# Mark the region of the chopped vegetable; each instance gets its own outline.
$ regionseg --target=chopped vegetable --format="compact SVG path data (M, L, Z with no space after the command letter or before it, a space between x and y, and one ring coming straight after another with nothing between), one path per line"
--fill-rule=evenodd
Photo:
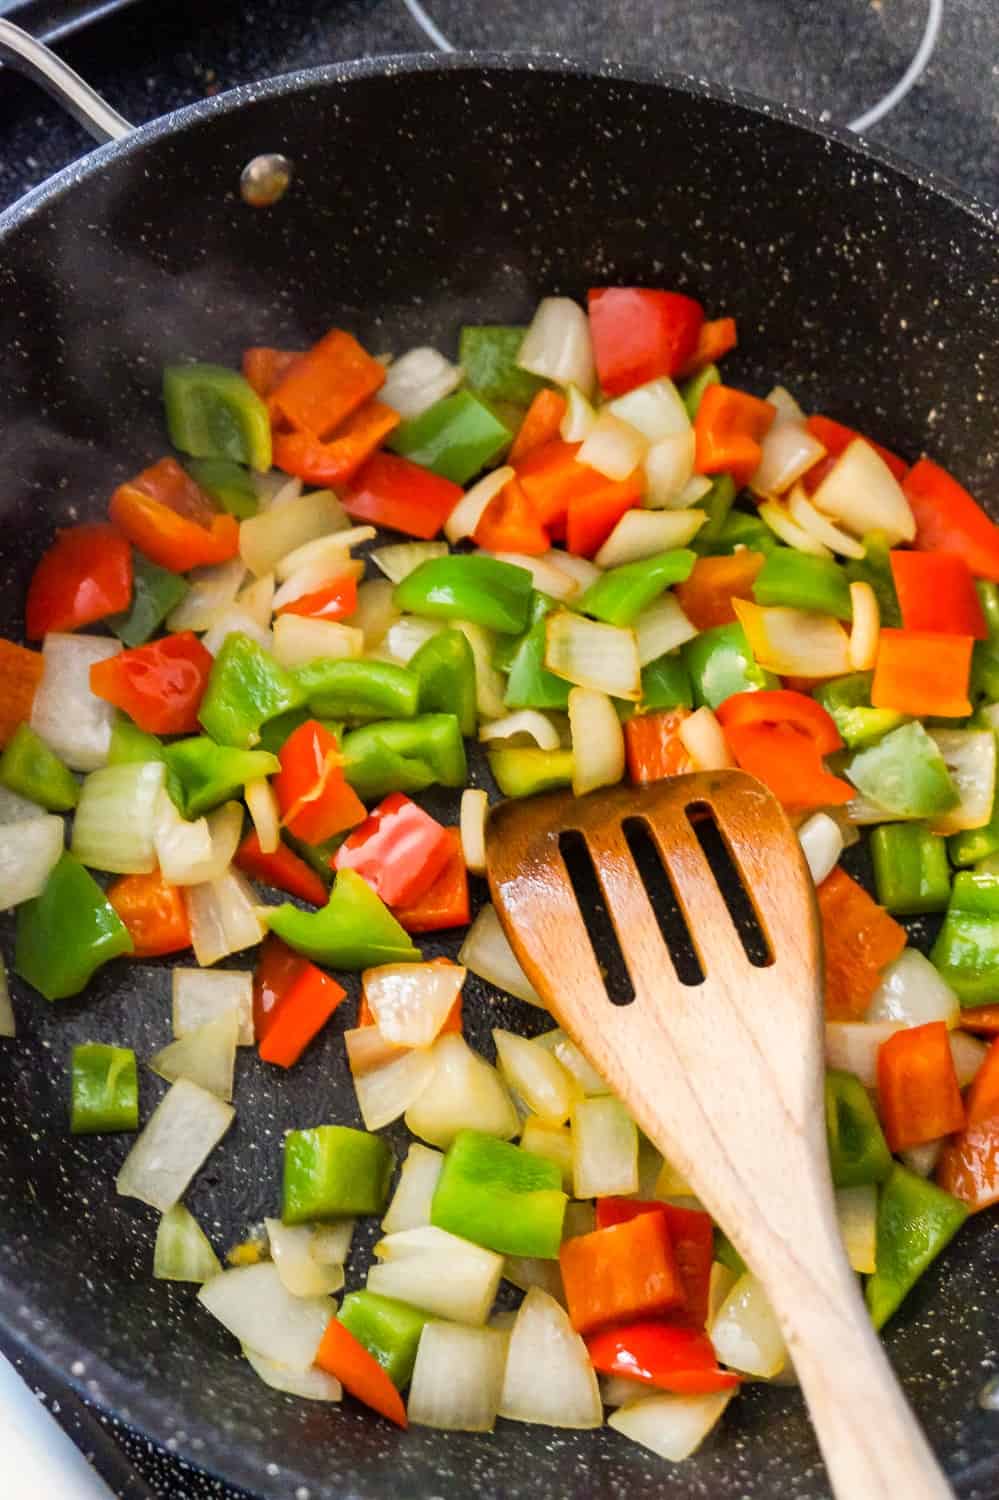
M271 467L271 430L266 407L244 377L221 365L195 364L166 366L163 375L163 390L166 420L171 442L175 448L201 459L224 459L248 465L262 473Z
M972 1212L977 1212L999 1201L999 1043L993 1042L981 1067L973 1080L966 1098L966 1121L960 1132L944 1144L937 1171L939 1185L959 1200Z
M685 1297L671 1248L664 1214L646 1213L624 1222L563 1242L560 1261L570 1318L576 1331L585 1334L605 1326L677 1310L685 1305Z
M150 1069L171 1083L184 1078L217 1097L227 1101L232 1099L234 1069L239 1019L234 1008L221 1014L217 1018L173 1041L154 1055L149 1061Z
M906 915L945 910L949 900L951 883L946 844L942 837L929 831L924 823L885 824L873 830L870 846L878 901L891 913Z
M952 718L964 717L972 712L968 691L974 638L969 635L940 635L930 632L881 629L871 692L873 706L907 714Z
M150 873L126 875L107 887L107 899L126 928L132 943L132 951L137 958L157 957L181 951L190 946L191 938L186 908L179 887L167 882L159 870Z
M439 1037L433 1048L434 1070L425 1088L406 1110L405 1120L410 1132L445 1151L462 1129L472 1129L507 1141L519 1131L518 1117L512 1101L497 1071L470 1048L460 1035L446 1034Z
M45 639L42 652L43 674L32 704L30 726L72 770L92 771L107 764L114 715L111 706L96 697L90 690L89 673L94 664L117 655L121 649L118 642L95 636L50 633Z
M231 516L219 514L209 499L173 459L163 459L114 491L108 511L114 526L153 563L172 573L184 573L195 567L224 562L236 556L241 540L239 523ZM115 609L125 609L129 603L127 599Z
M878 1053L878 1100L889 1148L896 1153L956 1132L965 1125L965 1112L949 1044L946 1024L940 1020L906 1028L886 1040Z
M652 1319L627 1323L591 1335L586 1339L588 1353L595 1369L602 1374L623 1376L642 1385L686 1395L703 1395L737 1388L740 1382L739 1375L720 1369L712 1342L704 1332Z
M400 1427L407 1428L408 1422L405 1407L392 1381L376 1359L341 1321L334 1317L329 1321L315 1356L315 1363L328 1374L334 1376L355 1397Z
M899 955L906 942L906 932L844 871L837 867L819 887L817 893L823 940L825 972L825 1011L828 1020L853 1020L862 1017L878 984L882 969Z
M452 852L446 830L406 796L397 792L386 797L347 838L334 855L333 864L336 870L350 869L356 871L389 907L407 906L426 893L443 869Z
M891 1156L876 1113L863 1083L850 1072L830 1068L825 1075L826 1130L832 1178L835 1188L851 1188L883 1181L891 1170Z
M508 1419L569 1429L595 1428L602 1425L603 1416L597 1379L582 1339L574 1330L564 1309L548 1294L534 1286L527 1293L517 1313L510 1335L499 1412Z
M945 469L924 456L905 474L903 489L915 519L914 545L919 551L960 556L976 577L999 581L999 529L972 497Z
M559 1255L566 1198L561 1189L561 1173L555 1163L476 1130L459 1131L447 1151L431 1204L431 1224L503 1254L554 1259Z
M344 1299L339 1316L340 1322L377 1361L397 1389L402 1390L410 1383L423 1330L430 1320L428 1313L392 1298L383 1296L366 1289L349 1293Z
M304 1373L318 1360L323 1335L335 1312L335 1304L326 1296L303 1298L296 1297L283 1285L276 1267L271 1261L226 1270L208 1280L198 1294L198 1300L240 1343L293 1372Z
M39 894L18 907L14 969L50 1001L77 994L84 988L97 968L110 959L133 950L129 933L99 886L71 853L61 853Z
M285 1135L282 1220L288 1225L360 1214L380 1214L385 1206L394 1160L388 1145L377 1136L342 1126L325 1125L306 1130L294 1130Z
M995 1000L999 961L999 876L986 872L958 871L954 878L950 900L943 923L930 954L931 960L946 982L958 996L962 1006L975 1007Z
M325 906L318 911L309 913L287 903L267 911L268 926L291 947L307 957L331 967L359 970L382 963L415 961L420 957L404 930L364 880L352 869L338 871L333 889Z
M175 573L160 567L138 552L132 557L132 589L130 606L122 612L106 617L106 624L127 647L137 647L148 642L171 614L179 608L189 592L189 583Z
M507 1336L497 1329L460 1327L435 1321L427 1324L420 1339L408 1405L409 1419L415 1423L450 1431L492 1431L501 1397L507 1349Z
M90 1043L73 1047L71 1070L71 1105L70 1128L73 1135L138 1130L138 1081L135 1054L133 1049Z
M18 725L0 757L0 783L11 791L36 803L50 812L64 812L72 810L78 803L80 791L78 784L66 766L33 729L23 721Z
M719 1360L733 1369L752 1376L769 1379L780 1373L787 1361L787 1350L783 1335L762 1285L750 1271L744 1271L721 1304L711 1327L710 1337Z
M111 525L99 524L75 526L59 532L55 541L36 566L29 586L25 608L25 627L28 638L36 640L54 632L69 632L127 609L132 596L132 553L127 541Z
M222 1267L206 1235L188 1209L178 1202L162 1215L157 1230L154 1252L153 1277L159 1279L202 1284L221 1273Z
M877 1229L876 1271L867 1282L865 1296L875 1327L880 1328L892 1316L920 1276L951 1240L967 1216L967 1207L948 1193L895 1164L880 1194Z
M633 287L614 287L589 290L588 299L589 320L599 384L608 395L620 395L661 376L673 377L681 372L694 354L705 315L699 303L681 293Z
M164 1213L179 1201L197 1171L231 1125L234 1115L233 1108L186 1079L172 1085L150 1117L125 1160L116 1179L118 1194L137 1198Z

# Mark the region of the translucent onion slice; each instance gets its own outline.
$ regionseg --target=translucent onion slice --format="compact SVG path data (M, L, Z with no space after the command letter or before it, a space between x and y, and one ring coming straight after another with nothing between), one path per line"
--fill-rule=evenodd
M163 1214L160 1220L155 1241L153 1272L153 1278L202 1284L222 1272L222 1266L207 1237L195 1218L184 1205L177 1203Z
M724 769L734 766L735 762L721 725L713 711L705 705L685 718L679 726L678 734L694 765L694 769L702 771Z
M645 485L644 494L646 506L658 510L683 509L694 503L711 489L710 481L698 485L692 492L693 470L696 454L696 439L692 429L662 438L648 449L644 464Z
M935 729L929 731L939 750L960 800L955 807L931 820L930 827L936 833L945 835L984 826L991 816L996 786L997 756L996 736L991 729L976 730Z
M430 1225L432 1199L442 1169L444 1158L442 1153L415 1142L410 1145L402 1166L399 1179L382 1224L383 1231L388 1235L405 1230Z
M553 550L540 556L533 557L526 554L502 552L484 554L522 568L531 573L535 589L548 594L562 602L576 597L581 590L581 583L572 570L563 566L564 553Z
M943 1137L898 1153L903 1164L917 1175L926 1178L932 1176L935 1171L945 1142Z
M823 812L817 812L805 820L797 830L799 840L814 883L818 885L827 877L838 862L844 848L844 839L840 828L836 821Z
M970 1085L985 1059L988 1049L987 1043L962 1030L956 1029L950 1032L949 1041L959 1088L964 1089Z
M602 786L616 785L623 778L625 767L625 747L623 729L613 702L607 694L587 687L573 687L568 696L568 711L573 754L573 791L578 797Z
M275 852L280 844L280 812L274 791L267 777L246 783L244 790L245 802L258 837L261 851L266 854Z
M255 616L236 605L223 612L202 637L202 643L211 655L217 655L228 635L235 633L242 633L254 640L265 650L271 652L273 645L273 637L270 629L259 624Z
M231 1125L235 1113L231 1106L195 1084L182 1079L171 1086L136 1139L118 1174L116 1185L119 1194L136 1198L164 1213L179 1201L197 1172Z
M410 1049L385 1039L377 1025L369 1024L347 1030L344 1036L345 1047L351 1072L356 1081L367 1074L381 1069L407 1055Z
M538 1035L534 1040L552 1052L563 1066L578 1082L585 1097L593 1097L610 1094L610 1088L593 1067L578 1046L559 1028Z
M350 623L362 632L366 651L371 651L381 646L390 627L400 617L400 612L394 602L394 586L385 579L373 579L360 584L357 595L357 606L350 618Z
M461 1129L474 1129L508 1140L519 1132L519 1119L511 1098L496 1069L472 1050L460 1035L448 1033L438 1039L433 1048L433 1071L426 1086L405 1112L406 1125L415 1136L441 1149L446 1149Z
M322 1265L314 1256L312 1250L313 1229L307 1225L284 1225L280 1219L264 1218L264 1224L268 1235L271 1257L284 1287L295 1297L317 1297L331 1294L342 1289L345 1279L342 1264Z
M639 430L651 445L665 438L691 431L691 422L682 398L673 382L665 377L660 377L633 389L609 402L608 409L617 417Z
M12 908L38 896L63 852L65 831L64 820L51 814L0 826L0 910Z
M832 556L830 549L792 518L787 508L773 500L761 501L758 507L758 515L778 537L793 549L814 555L828 558Z
M863 581L855 581L850 584L850 594L853 616L848 648L851 670L866 671L874 666L877 655L880 632L880 613L877 598L871 585Z
M43 673L33 700L30 722L32 728L72 770L90 772L106 766L115 711L111 704L95 696L90 690L90 667L115 656L122 650L120 642L109 638L79 634L50 633L45 638L42 649Z
M505 1262L503 1279L525 1292L537 1286L561 1305L565 1306L565 1293L559 1263L554 1260L507 1256ZM495 1318L490 1322L497 1327ZM514 1323L512 1317L509 1327Z
M13 824L25 822L47 816L45 809L38 804L0 785L0 828Z
M669 1461L679 1462L692 1455L721 1418L735 1391L728 1390L706 1395L684 1395L662 1394L631 1401L615 1410L608 1419L608 1425L628 1438Z
M273 573L267 573L249 583L241 589L236 599L236 606L242 614L254 620L261 631L268 631L270 626L275 589L275 577Z
M783 1335L762 1285L752 1273L747 1271L735 1283L719 1310L710 1332L710 1337L720 1362L737 1371L769 1380L782 1370L787 1360L787 1351Z
M635 631L592 621L566 611L556 611L546 617L545 666L556 675L578 686L593 688L615 696L637 702L641 695L641 675Z
M499 1412L508 1419L568 1429L585 1429L602 1426L603 1412L596 1377L582 1339L572 1327L566 1312L553 1298L538 1288L531 1288L524 1298L511 1331Z
M566 410L560 423L559 434L562 440L567 443L581 443L586 439L596 423L596 412L587 397L573 384L566 389Z
M493 906L487 903L483 906L467 932L458 955L459 962L477 976L505 992L539 1008L544 1009L539 996L527 979L515 956Z
M264 928L257 914L256 896L248 881L237 871L231 868L215 881L183 888L192 937L192 946L199 964L208 967L230 954L261 943L264 935Z
M259 1378L269 1387L283 1393L305 1399L328 1403L338 1403L342 1398L342 1386L340 1381L315 1365L302 1370L293 1370L284 1365L269 1359L244 1344L243 1354Z
M560 745L560 736L552 720L538 710L525 709L512 712L481 726L478 739L483 742L503 742L509 744L519 744L532 743L541 749L550 750L558 749Z
M717 1317L718 1312L738 1279L739 1273L717 1261L713 1261L709 1280L708 1313L705 1326L710 1331Z
M485 827L488 810L488 795L484 790L468 787L462 793L460 808L460 830L463 859L469 872L480 875L485 874Z
M286 668L297 667L319 658L338 659L361 657L364 649L364 637L361 631L353 626L286 613L275 620L273 653L276 660Z
M639 661L643 667L694 638L698 631L685 614L675 596L671 592L666 592L642 611L635 620L633 626L637 642Z
M563 387L574 385L585 395L590 396L597 380L588 318L582 308L568 297L548 297L540 302L520 348L517 362L520 367Z
M488 1318L503 1273L503 1257L431 1225L398 1232L381 1239L373 1249L379 1262L368 1271L367 1286L371 1291L407 1302L443 1318L459 1323L482 1327Z
M777 385L773 388L765 399L777 408L777 413L774 426L787 422L803 423L806 419L804 412L792 394L785 387Z
M494 634L477 623L463 620L453 620L451 625L463 633L472 651L475 663L477 711L480 718L492 719L502 717L506 711L504 697L506 684L504 678L493 665L492 656L495 643Z
M353 1218L313 1226L311 1230L311 1255L321 1265L330 1265L343 1266L349 1255L356 1222Z
M761 442L761 461L749 481L749 488L759 496L782 495L809 469L827 454L824 445L808 431L803 422L787 420L774 422Z
M276 502L256 516L243 521L240 526L240 556L246 567L259 578L274 570L276 564L306 543L334 532L347 530L350 522L338 500L330 490L320 490Z
M678 510L631 509L623 515L606 541L597 553L595 561L602 568L611 568L652 557L662 552L687 545L706 520L705 512L696 509Z
M949 1028L958 1025L961 1012L957 997L938 971L925 955L915 948L908 947L883 971L880 983L871 1000L866 1016L868 1022L899 1022L907 1026L916 1026L942 1020Z
M832 552L854 559L862 559L866 552L862 543L835 526L813 506L803 487L798 483L792 489L787 499L787 509L793 521Z
M645 459L649 449L649 441L638 429L615 415L609 406L598 411L595 423L578 451L577 460L609 478L618 481L627 478Z
M570 1193L572 1186L572 1173L573 1151L571 1129L566 1125L557 1125L536 1116L529 1116L523 1123L519 1145L525 1150L556 1162L560 1169L563 1189ZM575 1091L580 1090L577 1081L572 1078L572 1085ZM536 1040L530 1044L537 1048Z
M363 993L380 1032L388 1042L410 1047L429 1047L435 1040L461 992L466 976L466 968L456 964L418 963L398 963L366 969L362 976Z
M561 1126L568 1118L574 1104L579 1100L580 1090L574 1078L562 1067L553 1054L533 1041L501 1028L494 1028L492 1034L500 1070L512 1090L535 1116L548 1123Z
M385 383L379 393L379 400L395 409L404 420L415 418L458 388L464 377L462 366L453 364L443 355L430 346L421 346L408 351L393 361L389 367Z
M420 1338L407 1405L409 1422L446 1431L488 1432L494 1429L502 1389L508 1337L496 1329L463 1327L434 1321L425 1325Z
M16 1022L10 997L9 986L6 968L2 955L0 955L0 1038L13 1038L16 1034Z
M890 545L913 540L916 532L915 520L903 490L880 455L861 437L848 444L814 492L811 500L816 507L859 538L871 531L883 531Z
M390 623L383 641L384 647L390 657L404 665L408 663L417 650L431 638L446 628L444 622L427 620L414 616L397 614L396 618Z
M825 1022L825 1052L828 1067L854 1073L869 1090L877 1087L877 1055L882 1044L898 1031L904 1028L904 1022L882 1021L877 1023L857 1022Z
M202 884L220 878L227 870L236 852L242 834L243 810L240 803L233 801L224 804L208 815L191 822L183 819L165 789L160 792L157 803L154 842L157 861L164 878L172 884L186 886Z
M275 566L275 576L282 584L305 570L314 570L315 579L336 577L338 569L342 567L344 554L348 555L352 549L374 539L377 534L375 528L369 525L358 525L339 530L331 535L321 536L304 543L282 558Z
M840 1231L850 1264L855 1272L872 1275L876 1268L877 1188L873 1183L836 1190L836 1210Z
M601 576L602 570L592 560L571 554L560 548L553 548L546 556L560 572L567 574L577 582L581 593Z
M605 1407L615 1408L629 1405L639 1400L649 1399L649 1386L624 1377L599 1375L598 1380L602 1402Z
M453 544L464 538L473 536L488 505L516 474L511 466L502 466L485 475L465 493L452 510L444 524L444 533L447 541Z
M255 1353L297 1372L311 1371L319 1344L336 1307L331 1298L325 1296L309 1298L293 1296L284 1285L273 1262L265 1261L254 1265L225 1270L202 1287L197 1299L241 1344L254 1348Z
M386 546L372 551L369 555L372 561L393 584L398 584L424 562L446 556L449 552L448 543L441 541L412 541Z
M396 1057L377 1068L355 1075L354 1084L358 1105L366 1130L373 1131L380 1129L397 1119L418 1102L435 1076L436 1064L430 1049L405 1049Z
M255 1038L252 993L252 974L249 970L204 969L176 967L172 970L172 1022L174 1037L182 1037L231 1010L235 1010L238 1018L237 1045L252 1046Z
M257 496L260 509L268 509L272 504L281 503L285 499L297 498L302 493L302 480L290 477L281 471L273 469L262 473L254 471L250 474L251 482Z
M579 1200L603 1196L624 1196L638 1192L638 1130L620 1101L609 1094L577 1101L572 1110L571 1123L573 1142L573 1196Z
M225 1101L231 1101L238 1028L238 1017L234 1008L176 1039L158 1052L149 1060L150 1069L169 1082L186 1079Z
M193 569L188 576L189 591L167 617L167 629L172 632L194 631L201 632L208 630L234 603L246 574L246 565L238 557L225 562Z
M91 773L83 783L73 825L71 851L83 864L116 874L150 874L156 867L155 837L160 793L165 784L166 767L162 761L111 765Z
M732 599L733 606L745 632L755 659L760 666L783 675L826 677L842 675L849 671L849 637L839 621L828 615L780 606L765 608L746 600Z

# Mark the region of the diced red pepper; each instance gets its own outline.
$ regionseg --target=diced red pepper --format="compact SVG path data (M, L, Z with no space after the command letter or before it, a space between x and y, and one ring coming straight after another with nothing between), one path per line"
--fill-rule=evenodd
M335 980L312 963L294 953L271 933L263 945L254 978L254 1019L259 1054L262 1060L287 1068L294 1064L311 1041L328 1020L347 993Z
M961 1129L965 1122L965 1111L951 1051L946 1023L939 1021L903 1029L884 1041L878 1050L877 1067L878 1107L889 1149L895 1153L932 1141Z
M250 878L290 894L315 906L325 906L329 891L318 873L282 841L272 853L265 853L261 850L258 832L253 828L242 841L234 858L235 865Z
M115 491L110 502L110 518L128 540L154 562L170 571L185 572L194 567L228 561L238 554L239 524L233 516L218 513L209 498L174 459L163 459Z
M454 847L450 832L403 793L392 793L383 800L348 837L330 860L334 870L352 869L366 881L387 906L394 908L412 906L427 893L450 862Z
M899 956L907 941L906 931L854 879L837 866L816 889L823 939L826 1019L834 1021L855 1021L863 1018L886 965Z
M968 1091L966 1103L966 1121L962 1130L945 1144L937 1168L937 1182L975 1212L999 1202L999 1040L993 1042ZM968 1010L964 1016L976 1016L977 1010Z
M283 605L275 612L279 615L290 614L326 620L344 619L353 615L357 607L357 581L353 574L345 574L322 588L298 597Z
M642 471L639 469L623 480L610 480L592 470L586 470L591 478L569 499L566 520L566 545L569 552L577 556L592 558L603 545L625 513L641 504L643 489Z
M87 524L60 530L55 541L38 562L29 585L26 604L26 633L29 639L40 639L49 632L71 631L129 608L132 595L132 556L128 541L112 526L105 524Z
M398 455L380 452L373 455L348 484L341 497L345 509L355 519L402 532L421 539L430 539L436 536L463 494L461 487Z
M725 385L718 384L709 387L703 394L694 422L696 445L695 468L698 473L709 474L729 472L739 488L746 484L761 461L761 443L777 415L776 407L771 403Z
M249 348L243 352L242 373L257 395L266 400L284 377L303 355L303 351L286 351L260 346Z
M683 1287L670 1244L664 1215L642 1214L627 1222L564 1241L559 1255L570 1320L577 1331L585 1335L609 1324L677 1310L685 1306Z
M693 771L694 764L679 735L679 728L690 713L685 707L652 713L637 715L627 720L624 725L625 748L630 779L636 784L644 784Z
M878 453L895 478L901 483L908 471L907 463L891 451L847 425L821 415L807 417L806 428L826 449L826 458L807 472L804 483L809 493L813 492L834 462L854 440L860 438Z
M272 932L264 939L253 975L253 1001L254 1033L258 1043L265 1038L281 999L290 989L308 961L290 948Z
M281 769L272 782L284 824L292 834L307 843L323 843L334 835L365 821L366 809L344 777L337 739L318 721L312 718L300 726L291 734L279 752Z
M386 368L366 352L352 335L340 329L333 329L287 369L267 400L275 427L286 426L324 440L376 393L386 379Z
M94 664L90 669L90 687L94 695L120 708L144 731L157 735L190 734L199 732L198 712L213 664L213 658L193 632L188 631L161 638Z
M136 874L123 876L110 884L106 892L107 898L128 931L133 943L133 956L137 958L157 957L182 951L192 944L186 905L180 888L165 881L158 870L150 874Z
M810 736L790 723L767 723L726 725L719 715L728 745L738 765L764 783L788 811L799 812L830 805L842 805L854 799L855 790L850 784L826 771L819 752Z
M0 681L4 685L0 696L0 747L4 747L20 724L29 721L36 692L44 670L42 654L0 637Z
M549 388L544 388L536 393L523 419L509 451L507 462L512 465L518 465L528 454L558 437L561 423L566 411L567 403L565 397L559 392Z
M548 551L551 544L547 533L539 521L533 506L517 479L513 477L489 503L480 519L473 538L477 546L493 552L507 552L538 556Z
M400 421L399 413L376 399L367 402L345 420L328 440L323 441L306 431L276 432L273 441L273 459L275 466L311 485L327 488L344 484L351 480Z
M825 755L842 748L842 739L830 714L817 701L803 693L786 689L735 693L722 702L716 712L727 733L731 728L764 724L788 724L810 739L819 753Z
M525 458L519 460L516 466L518 478L541 524L547 528L566 520L570 498L588 483L589 477L595 472L578 462L576 457L582 444L567 443L556 437L544 443L533 446Z
M624 1377L643 1385L683 1395L707 1394L734 1388L741 1383L738 1374L720 1369L711 1339L702 1330L650 1318L599 1331L585 1340L592 1365L599 1373Z
M732 604L733 598L753 600L752 587L765 561L764 554L744 549L732 554L698 558L688 578L675 587L675 594L684 612L699 631L736 621L737 616Z
M896 549L890 552L892 575L905 629L932 634L969 635L978 640L986 639L988 631L971 572L963 558L955 554Z
M736 320L732 317L728 316L717 319L706 321L702 324L694 352L682 369L678 372L681 379L692 376L709 365L717 362L735 347L738 341Z
M685 1294L686 1314L695 1326L704 1327L708 1312L711 1270L714 1257L714 1232L711 1218L707 1213L670 1204L616 1197L609 1197L596 1200L596 1227L600 1229L628 1221L642 1213L661 1213L665 1219L667 1231Z
M999 582L999 529L968 491L941 466L924 456L905 475L903 487L918 528L913 546L920 550L955 554L962 557L975 576Z
M470 906L467 870L462 849L460 830L456 828L445 828L449 843L449 851L446 863L427 890L415 900L393 908L393 914L408 933L430 932L465 925L470 921Z
M373 1356L338 1319L332 1318L327 1328L314 1360L317 1366L337 1378L351 1395L402 1428L408 1428L408 1419L402 1397L383 1368Z
M970 714L969 684L974 638L970 635L942 635L913 630L881 629L878 639L878 648L871 690L871 705L919 717L925 716L962 718Z
M588 294L588 310L595 361L600 385L608 395L618 395L661 376L675 377L694 356L705 315L699 302L681 293L634 287L592 288Z

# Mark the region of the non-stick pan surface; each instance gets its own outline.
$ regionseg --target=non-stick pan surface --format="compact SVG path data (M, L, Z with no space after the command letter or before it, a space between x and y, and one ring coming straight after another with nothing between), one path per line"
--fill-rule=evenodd
M684 287L739 321L741 347L729 366L733 381L764 392L779 376L807 406L857 423L908 456L928 446L999 513L994 404L999 377L996 232L987 215L948 189L787 116L676 78L592 73L558 61L432 58L299 74L193 107L70 169L0 220L0 633L18 636L31 563L59 525L103 512L113 484L164 452L158 385L163 362L191 356L234 362L249 342L295 347L342 323L379 352L429 340L449 349L461 321L523 320L540 294L617 281ZM88 1394L183 1455L269 1498L529 1497L533 1500L722 1496L814 1500L828 1492L799 1397L784 1390L753 1390L733 1405L721 1431L691 1463L672 1470L610 1433L567 1434L503 1423L491 1438L394 1431L350 1404L333 1412L264 1389L187 1289L150 1280L154 1214L113 1192L128 1138L68 1138L66 1061L76 1041L126 1042L146 1057L169 1037L169 965L115 963L80 998L51 1006L14 981L19 1040L0 1046L0 1314L7 1328ZM980 1411L975 1398L999 1356L994 1305L999 1234L981 1215L920 1285L890 1329L889 1344L919 1413L965 1497L999 1496L999 1417ZM290 1076L240 1057L235 1128L198 1178L188 1201L221 1249L277 1203L283 1130L356 1116L340 1035L354 1015L353 998ZM239 170L253 154L286 151L298 168L292 192L266 213L244 207L236 191ZM470 983L470 1039L487 1050L493 1023L539 1030L543 1017ZM146 1115L162 1086L146 1073L141 1104ZM11 925L0 931L9 962Z

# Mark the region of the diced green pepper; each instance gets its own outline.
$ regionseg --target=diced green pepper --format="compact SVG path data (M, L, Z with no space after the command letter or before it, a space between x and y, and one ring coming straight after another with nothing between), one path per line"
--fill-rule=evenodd
M883 628L900 628L903 623L890 565L890 548L883 534L878 532L866 534L862 539L866 551L863 559L847 561L843 568L849 582L861 581L869 583L875 594L879 607L880 623Z
M870 845L878 902L891 912L900 915L911 915L945 910L950 896L951 874L944 837L931 832L923 822L884 824L872 830Z
M167 785L170 795L185 818L194 819L232 797L240 795L243 787L249 782L275 774L281 767L276 756L262 750L246 751L218 745L206 736L198 736L171 743L162 750L168 769Z
M880 1329L893 1314L924 1271L948 1244L968 1216L968 1207L935 1184L896 1164L881 1191L879 1199L876 1246L876 1270L866 1284L866 1299L875 1327Z
M284 1141L284 1160L282 1220L291 1225L317 1220L381 1213L385 1208L394 1159L388 1144L380 1137L371 1133L339 1125L323 1125L314 1128L288 1131Z
M460 330L458 363L463 367L468 387L491 401L506 401L522 407L528 406L536 393L545 383L541 378L519 367L517 361L526 331L525 327L497 325L466 325Z
M695 420L702 397L709 387L721 383L721 376L716 364L710 364L680 385L679 390L691 422Z
M830 558L797 551L788 547L777 547L768 556L752 587L754 600L762 606L783 606L827 614L848 622L852 619L852 607L848 580L840 565Z
M155 635L173 609L177 607L190 590L185 579L156 565L135 548L133 552L133 586L132 601L129 610L107 617L105 622L126 647L132 648L146 643Z
M975 584L988 632L986 639L974 643L970 683L970 694L974 701L984 698L992 702L999 700L999 586L995 582L978 579Z
M870 703L873 672L857 672L827 681L814 689L813 695L832 717L846 746L853 749L866 747L906 722L905 716L891 709L874 709Z
M220 745L248 750L259 741L261 726L269 719L303 704L307 695L294 677L248 635L237 631L227 635L213 663L198 716L207 733Z
M288 902L267 910L268 927L289 946L310 959L333 968L357 971L378 965L419 961L421 956L408 935L371 887L352 869L338 871L327 905L315 911L306 911Z
M114 957L133 952L133 943L126 927L94 879L72 854L65 852L55 866L39 896L17 907L14 970L51 1002L77 994L85 987L97 968Z
M226 458L203 458L190 460L187 465L188 471L199 487L207 493L229 514L240 520L251 518L258 513L259 500L250 475L244 467Z
M690 675L694 699L698 707L705 705L713 709L730 696L740 692L779 687L779 678L756 664L743 628L740 623L734 622L703 631L683 648L683 657Z
M159 737L141 730L123 714L118 714L112 726L108 758L108 764L143 763L166 760L165 748Z
M272 460L271 426L267 407L242 375L227 367L206 363L166 366L163 375L163 392L167 427L171 443L182 452L201 459L226 459L249 466L261 472L270 469Z
M707 518L697 534L698 544L713 543L719 540L729 516L736 497L735 483L729 474L719 474L713 478L710 490L698 504L698 508L704 511Z
M433 636L418 649L409 662L409 672L418 682L418 708L422 714L442 712L456 715L462 736L474 736L477 725L477 702L475 658L467 638L460 630L447 629Z
M312 715L318 718L364 721L389 718L402 719L414 716L419 705L419 681L414 671L393 663L373 660L320 658L294 669L291 674L299 689L303 692Z
M994 801L989 822L978 828L964 830L947 837L947 852L952 864L959 867L975 865L999 852L999 796Z
M618 627L629 627L643 609L673 584L685 581L690 576L697 555L689 549L674 549L643 560L609 569L591 584L574 606L581 612Z
M342 742L344 775L358 795L367 800L377 799L393 791L421 791L434 784L457 787L465 784L467 773L465 750L458 719L453 713L417 715L412 719L382 721L362 726L347 733Z
M949 906L930 954L931 961L958 996L962 1006L968 1008L994 1003L999 997L999 875L975 871L959 871L954 878Z
M397 1388L403 1390L411 1380L421 1334L426 1323L432 1319L432 1315L408 1304L365 1289L349 1292L344 1298L338 1316L339 1320L381 1365Z
M716 1227L714 1233L714 1259L718 1261L739 1276L743 1275L748 1268L740 1254L726 1234Z
M661 711L680 707L691 708L693 703L693 692L686 662L680 652L669 652L643 667L641 676L642 686L641 711Z
M572 684L550 672L544 665L546 645L545 617L555 606L555 601L543 593L535 592L532 597L529 626L522 636L506 638L514 648L508 669L496 662L500 670L509 670L504 702L509 708L566 709Z
M138 1130L138 1079L135 1053L132 1049L93 1043L74 1046L72 1054L71 1071L71 1107L70 1128L73 1135Z
M549 790L571 785L574 771L574 758L571 749L545 750L534 747L507 746L488 751L488 761L492 775L503 795L509 797L523 797Z
M515 634L527 629L534 580L527 569L487 556L476 554L453 554L446 557L430 559L420 565L396 586L394 598L399 610L433 618L469 620L496 631Z
M843 774L868 798L888 813L905 818L927 818L946 811L957 805L959 797L938 747L919 721L912 721L891 731L870 747L856 752L843 766Z
M293 732L310 719L318 717L304 704L303 706L288 710L261 724L260 737L256 749L277 755Z
M704 555L730 555L740 547L767 555L781 545L774 533L758 515L739 510L733 510L721 521L716 534L705 536L705 527L701 528L691 545L694 550Z
M501 1254L555 1260L559 1254L567 1197L561 1186L561 1170L556 1162L479 1131L468 1129L460 1131L447 1151L431 1204L431 1224Z
M71 772L34 730L23 721L15 730L0 759L0 784L54 813L70 811L79 801L79 785Z
M437 402L419 416L403 422L387 440L387 446L395 452L457 484L464 485L503 453L512 440L513 432L482 398L467 390L462 390Z
M835 1188L845 1188L883 1181L891 1171L892 1161L875 1109L863 1084L854 1074L840 1070L828 1070L825 1079L825 1098L827 1137L832 1178Z

